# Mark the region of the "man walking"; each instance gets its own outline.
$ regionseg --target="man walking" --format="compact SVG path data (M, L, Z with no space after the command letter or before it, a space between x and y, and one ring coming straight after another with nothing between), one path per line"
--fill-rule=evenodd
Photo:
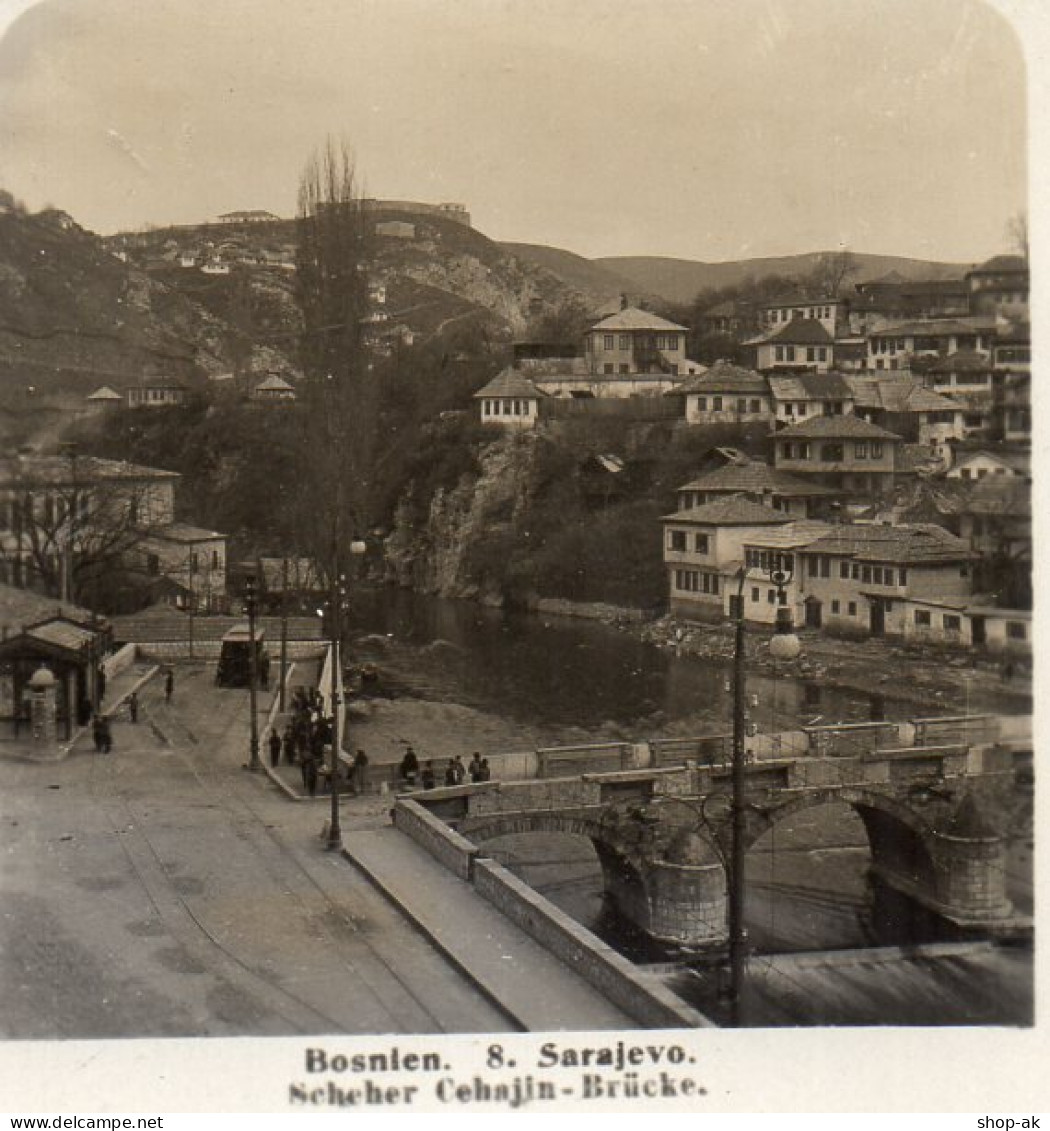
M164 687L166 704L170 704L173 696L174 684L174 676L172 668L168 668L165 675Z
M279 765L282 745L281 737L276 728L270 730L269 741L269 745L272 768L276 769Z
M138 719L138 713L139 705L137 692L133 691L128 698L128 711L131 723L137 723Z

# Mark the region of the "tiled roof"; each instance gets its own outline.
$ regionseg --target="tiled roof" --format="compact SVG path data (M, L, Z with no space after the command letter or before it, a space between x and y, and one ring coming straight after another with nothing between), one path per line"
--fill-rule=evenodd
M781 549L798 548L812 544L826 535L834 528L828 523L815 520L797 520L783 526L764 530L747 539L747 544L755 547Z
M749 461L741 464L730 464L704 474L679 489L679 491L733 491L752 494L759 493L769 493L791 497L829 496L836 493L832 490L791 476L759 461Z
M809 345L833 345L833 339L821 322L814 318L795 318L764 337L764 343L783 343Z
M797 306L833 305L839 302L838 297L823 295L806 295L802 293L788 293L760 304L762 309L773 309Z
M488 383L474 394L474 398L489 397L495 397L542 398L547 396L530 380L513 367L507 367Z
M62 619L56 619L33 627L28 630L26 635L47 644L75 652L95 638L96 633L89 629Z
M85 398L90 401L105 401L122 400L121 395L108 386L102 386L89 395Z
M148 528L144 532L144 536L151 539L158 538L167 541L190 544L200 542L226 538L225 534L194 526L184 523L172 523L165 526Z
M166 470L90 456L42 456L28 455L0 461L0 486L16 482L30 486L41 485L72 486L74 482L79 486L114 480L166 480L179 478L179 473Z
M898 435L868 422L854 414L815 416L784 429L776 434L776 439L839 438L877 439L898 440L902 439Z
M60 615L79 623L88 624L94 615L91 611L68 602L62 603L55 599L42 596L31 591L12 586L0 584L0 623L11 632L19 631L22 626L38 622Z
M1029 453L1014 451L999 451L989 448L981 448L974 450L956 452L955 467L963 467L976 457L981 456L995 460L1007 467L1024 475L1029 475L1031 470L1031 458Z
M958 410L960 406L954 401L925 387L920 381L910 377L850 377L846 378L852 389L858 409L879 409L889 412L945 412Z
M869 331L868 338L875 338L901 336L939 337L958 335L968 335L995 328L995 318L976 316L964 318L919 319L888 325Z
M293 391L295 387L278 375L271 375L255 386L255 391Z
M852 398L853 392L845 377L836 373L802 373L789 375L773 376L769 378L770 387L776 399L789 401L818 399L847 400Z
M903 564L933 564L965 560L971 557L967 544L941 527L933 524L918 524L899 526L852 524L832 528L829 534L807 547L807 552L853 557L859 561L892 562Z
M663 516L664 521L671 521L720 526L782 525L792 521L788 516L753 501L742 495L732 495L709 503Z
M673 331L685 331L686 327L676 324L650 312L634 307L627 307L610 316L603 319L592 327L592 331L628 331L632 330Z
M735 392L768 395L769 385L766 378L755 371L736 366L724 361L718 361L705 372L694 377L673 390L673 394Z

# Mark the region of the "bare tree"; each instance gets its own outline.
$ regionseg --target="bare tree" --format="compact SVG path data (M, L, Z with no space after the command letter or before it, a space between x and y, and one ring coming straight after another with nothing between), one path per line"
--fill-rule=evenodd
M0 507L3 513L4 572L17 585L38 589L55 598L77 602L98 586L99 579L126 563L131 552L141 543L154 501L151 483L121 473L122 465L71 455L66 457L14 458L0 477Z
M806 282L823 296L838 296L850 279L860 272L860 265L854 253L847 249L836 252L827 252L822 254L807 277Z
M1029 230L1028 215L1026 210L1021 210L1008 221L1006 231L1010 246L1024 259L1026 266L1029 262Z
M333 586L348 559L350 540L368 530L375 490L380 392L368 338L369 290L374 241L373 225L360 193L352 157L346 144L330 140L307 163L300 180L298 204L297 297L303 323L300 356L303 373L304 472L308 488L303 500L303 530L305 545Z

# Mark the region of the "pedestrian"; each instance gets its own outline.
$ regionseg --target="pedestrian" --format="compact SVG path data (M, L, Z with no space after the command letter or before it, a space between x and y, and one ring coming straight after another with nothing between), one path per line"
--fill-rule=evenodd
M487 758L483 758L481 762L478 781L485 782L491 780L491 769Z
M270 730L269 743L271 762L271 766L276 769L279 765L282 746L281 738L276 728Z
M417 780L419 772L419 763L418 758L412 746L409 745L399 767L399 777L407 785L414 786Z
M466 779L466 769L460 756L456 755L453 762L453 766L455 778L455 784L460 785L464 783Z
M444 778L444 784L447 786L455 786L457 782L455 763L451 758L447 763Z
M172 668L168 668L165 674L164 686L165 702L169 705L173 697L174 683L174 676Z
M305 764L305 777L307 789L310 797L316 796L317 785L318 781L318 762L312 753L308 757Z
M98 702L100 703L104 700L106 685L106 673L104 665L99 664L97 668L97 674L96 678L98 695Z
M308 754L304 753L300 760L300 766L303 789L308 791L309 785L309 774L308 763L310 759Z
M109 719L105 716L100 716L101 752L107 754L111 752L112 748L112 736Z
M357 794L365 793L366 784L366 776L369 759L362 749L357 749L351 768L351 777L353 792Z
M268 690L270 667L270 661L269 654L264 651L261 655L259 663L259 675L261 687Z
M132 723L137 723L138 719L138 714L139 704L137 692L133 691L130 695L127 702L129 716Z
M471 782L474 783L481 781L482 762L479 752L475 751L469 765L468 770Z
M296 741L295 732L292 723L289 722L286 726L283 737L282 742L285 764L290 764L294 763L296 754Z
M427 760L423 767L421 778L422 789L426 790L433 789L436 784L436 778L432 760Z
M92 735L96 753L103 753L104 735L101 715L95 713L92 719Z

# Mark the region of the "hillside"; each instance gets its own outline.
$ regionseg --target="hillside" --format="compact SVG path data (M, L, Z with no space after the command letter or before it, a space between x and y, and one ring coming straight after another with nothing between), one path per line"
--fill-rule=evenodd
M797 255L710 263L694 260L646 256L597 258L591 263L629 279L636 289L656 294L670 302L689 303L701 289L722 287L768 275L803 276L812 271L823 253L815 252ZM909 280L920 279L961 278L973 264L946 263L900 257L855 253L861 268L854 281L878 278L894 272Z
M591 300L596 310L619 301L620 295L626 291L636 291L638 286L635 280L574 253L563 249L537 244L501 242L500 246L511 254L541 267L562 279L565 283Z
M10 206L0 208L0 391L5 408L59 394L85 395L101 384L124 386L146 373L174 375L189 381L224 365L222 325L205 310L110 254L97 236L80 228L67 214L50 210L32 216Z

